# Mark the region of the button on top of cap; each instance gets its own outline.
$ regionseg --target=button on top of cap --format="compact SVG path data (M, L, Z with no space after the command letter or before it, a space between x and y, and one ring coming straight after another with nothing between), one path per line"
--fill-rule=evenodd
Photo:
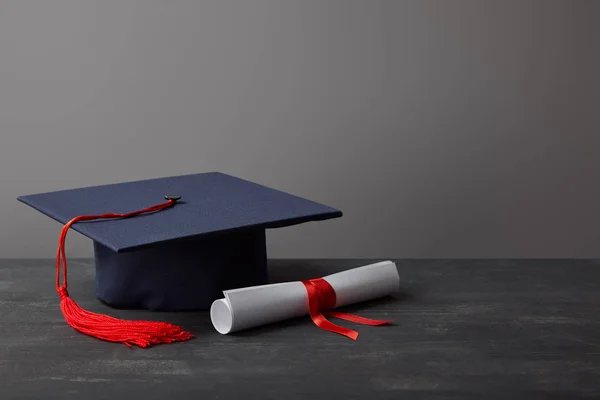
M166 195L163 197L167 200L171 200L176 201L180 200L182 196L178 195Z

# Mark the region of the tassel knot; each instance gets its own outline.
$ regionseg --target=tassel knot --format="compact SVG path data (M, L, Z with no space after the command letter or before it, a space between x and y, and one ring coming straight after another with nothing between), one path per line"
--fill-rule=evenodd
M66 287L62 286L60 286L57 290L61 301L68 297L69 297L69 295Z

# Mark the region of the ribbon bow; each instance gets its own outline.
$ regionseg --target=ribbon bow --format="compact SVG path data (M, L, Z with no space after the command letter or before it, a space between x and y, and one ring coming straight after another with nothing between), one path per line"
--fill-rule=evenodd
M393 320L375 320L362 317L348 313L329 311L323 314L322 311L334 308L336 304L336 294L334 289L323 277L314 279L302 281L307 291L311 320L320 328L325 330L343 335L355 341L358 336L358 332L335 324L326 319L325 316L337 318L364 325L376 326L389 324Z

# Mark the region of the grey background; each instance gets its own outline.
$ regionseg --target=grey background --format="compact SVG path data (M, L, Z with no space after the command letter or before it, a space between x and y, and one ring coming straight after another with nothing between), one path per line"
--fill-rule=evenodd
M219 170L341 208L346 214L339 220L302 225L269 233L270 256L274 257L599 257L600 99L600 1L376 1L324 0L154 1L20 0L0 2L0 256L5 257L52 257L60 226L14 200L17 195L147 178ZM69 256L89 256L92 250L88 240L73 234L66 245Z

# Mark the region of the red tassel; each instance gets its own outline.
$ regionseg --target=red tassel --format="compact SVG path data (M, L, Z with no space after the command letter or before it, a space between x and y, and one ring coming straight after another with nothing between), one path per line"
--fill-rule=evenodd
M170 343L184 341L191 339L193 335L178 326L162 322L148 321L133 321L117 319L106 315L90 312L83 309L68 295L67 286L67 275L65 251L64 247L67 233L70 226L79 221L107 218L127 218L145 213L158 211L173 206L177 200L169 200L168 202L130 213L124 214L108 214L83 216L75 217L64 226L58 244L56 263L56 287L61 300L61 310L68 324L76 330L84 334L103 340L122 343L130 347L134 345L144 348L157 344ZM61 260L63 269L63 284L60 286L60 274Z
M84 334L106 341L122 343L130 347L134 345L144 348L152 345L177 342L191 339L193 335L178 326L162 322L146 321L133 321L123 320L100 314L87 311L81 308L68 294L66 289L59 290L61 298L61 309L68 324L76 330Z

